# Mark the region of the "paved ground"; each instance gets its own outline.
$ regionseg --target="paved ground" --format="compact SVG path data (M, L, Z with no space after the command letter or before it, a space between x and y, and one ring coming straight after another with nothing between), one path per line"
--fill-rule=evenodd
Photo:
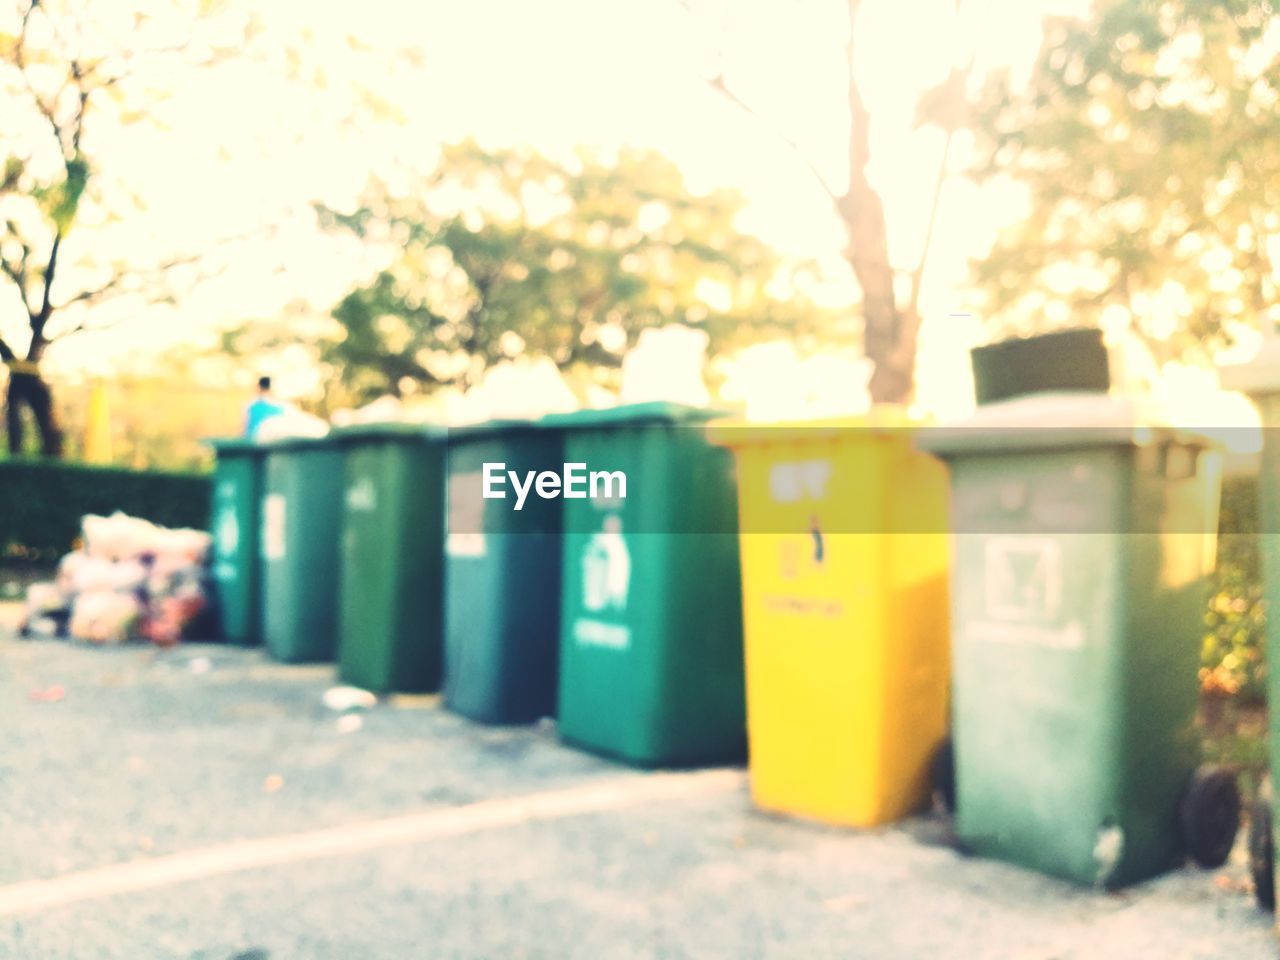
M1266 919L1255 910L1239 861L1217 875L1186 870L1117 896L1082 891L1003 865L962 857L938 841L943 825L925 818L882 832L842 832L762 816L749 809L741 771L640 774L561 747L551 729L485 729L453 717L427 697L379 705L354 729L321 703L331 671L273 665L256 653L216 647L90 649L60 642L16 642L0 627L0 837L0 957L27 960L374 960L407 958L641 960L787 958L1091 960L1098 958L1264 958L1278 955Z

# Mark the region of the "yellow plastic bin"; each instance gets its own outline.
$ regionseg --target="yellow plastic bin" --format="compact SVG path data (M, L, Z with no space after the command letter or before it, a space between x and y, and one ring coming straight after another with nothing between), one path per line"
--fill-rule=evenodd
M912 431L920 423L894 410L880 410L862 418L762 425L720 420L709 427L712 440L735 451L738 467L751 792L758 807L840 825L869 826L896 820L925 806L931 794L931 769L948 727L948 478L943 464L911 447Z

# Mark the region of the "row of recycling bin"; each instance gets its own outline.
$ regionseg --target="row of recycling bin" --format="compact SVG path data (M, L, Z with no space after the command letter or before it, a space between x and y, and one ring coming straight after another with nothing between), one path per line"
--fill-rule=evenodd
M922 808L935 788L954 795L957 835L972 850L1086 884L1115 887L1141 880L1191 857L1206 866L1224 862L1240 821L1234 777L1199 767L1194 731L1200 625L1216 525L1220 461L1207 443L1137 423L1117 428L1115 399L1102 395L1009 401L980 429L920 433L903 417L876 411L869 419L778 427L707 424L708 412L660 403L445 430L389 424L337 430L325 439L218 443L214 514L215 570L227 640L264 643L270 655L285 662L337 660L343 681L377 691L443 691L447 707L479 722L518 723L555 715L562 738L586 749L645 766L731 762L749 755L752 799L764 809L847 825L883 824ZM625 474L626 495L526 500L483 498L487 463L518 473L581 462ZM1036 403L1086 411L1105 427L1045 430Z

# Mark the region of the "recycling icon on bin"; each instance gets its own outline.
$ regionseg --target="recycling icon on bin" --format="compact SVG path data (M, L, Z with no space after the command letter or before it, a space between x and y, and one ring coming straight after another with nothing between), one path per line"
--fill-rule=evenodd
M234 555L239 545L239 527L234 504L228 504L224 503L221 507L215 527L214 534L217 555L221 557L229 557Z
M240 544L240 532L235 505L230 499L230 495L221 497L213 530L215 561L213 567L214 578L223 581L233 580L237 575L237 554Z
M617 515L609 515L604 522L602 531L595 534L589 540L583 555L583 606L588 612L597 613L608 611L622 612L626 610L631 574L631 560L630 553L622 534L622 521Z
M985 601L988 617L1000 621L1051 622L1057 617L1061 604L1063 581L1063 568L1060 543L1053 538L1027 535L1012 536L992 536L986 541L984 550L986 570Z

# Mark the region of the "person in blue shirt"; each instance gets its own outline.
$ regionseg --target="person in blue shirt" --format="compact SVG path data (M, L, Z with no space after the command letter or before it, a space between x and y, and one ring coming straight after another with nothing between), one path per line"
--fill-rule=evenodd
M258 396L246 409L244 433L246 437L252 438L263 422L272 417L280 415L284 412L284 407L274 397L271 391L271 378L267 376L261 376L258 382Z

